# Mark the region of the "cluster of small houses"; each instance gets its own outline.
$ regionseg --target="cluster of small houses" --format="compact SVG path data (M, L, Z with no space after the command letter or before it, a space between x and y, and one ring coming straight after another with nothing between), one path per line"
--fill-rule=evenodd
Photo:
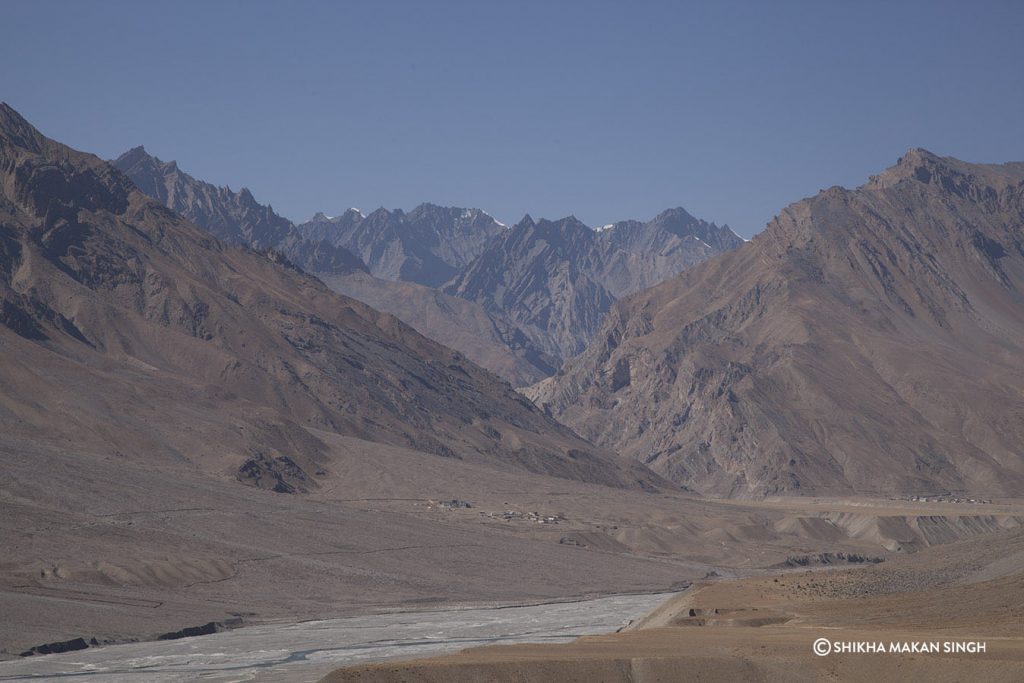
M911 502L936 503L976 504L990 504L993 502L989 499L966 498L943 496L933 496L931 497L915 495L910 498Z
M544 524L557 524L565 519L560 515L543 515L535 511L531 512L524 512L512 510L506 510L502 513L485 512L481 511L479 515L494 518L500 518L507 521L520 520ZM435 505L440 508L449 510L458 509L469 509L473 507L471 503L457 499L436 502L434 501L428 501L428 509Z
M558 524L563 518L557 515L542 515L537 512L523 512L510 510L506 510L500 516L507 521L518 520L522 520L545 524ZM494 513L480 513L492 517L499 516Z

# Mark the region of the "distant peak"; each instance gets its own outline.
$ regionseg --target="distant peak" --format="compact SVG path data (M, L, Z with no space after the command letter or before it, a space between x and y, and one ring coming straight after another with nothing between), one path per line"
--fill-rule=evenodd
M114 164L122 167L122 171L124 165L131 165L141 160L151 158L142 145L139 145L128 150L121 154L114 160Z
M589 230L591 229L588 226L577 218L574 214L570 214L570 215L556 222L561 226L583 227Z
M130 149L113 161L113 164L123 171L126 171L131 168L140 166L151 167L152 172L162 173L166 174L180 171L175 161L165 162L148 152L143 145L139 145Z
M673 220L671 219L690 221L694 221L698 220L682 207L674 207L663 211L655 217L654 221L665 220Z
M923 148L911 148L902 156L897 160L897 165L918 165L922 163L940 161L941 157Z
M532 227L536 226L536 223L530 214L526 213L522 219L516 224L516 228L521 226L526 227Z
M895 165L887 169L879 175L872 176L869 181L869 186L879 188L889 187L904 180L914 180L928 184L936 174L942 175L959 163L954 159L941 157L923 148L911 148L898 159Z
M369 213L368 218L378 221L382 219L386 219L391 216L392 216L392 212L384 207L381 206Z

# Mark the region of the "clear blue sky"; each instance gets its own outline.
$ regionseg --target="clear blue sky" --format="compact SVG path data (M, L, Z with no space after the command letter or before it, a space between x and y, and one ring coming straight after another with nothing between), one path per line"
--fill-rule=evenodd
M745 236L758 231L782 206L834 184L857 186L913 146L974 161L1024 160L1024 2L613 2L170 2L32 2L2 3L0 95L49 136L108 158L138 144L210 182L247 187L292 220L354 207L410 208L422 201L483 208L508 223L528 211L536 217L575 215L592 226L630 217L647 219L665 207L681 205L699 217L730 224Z

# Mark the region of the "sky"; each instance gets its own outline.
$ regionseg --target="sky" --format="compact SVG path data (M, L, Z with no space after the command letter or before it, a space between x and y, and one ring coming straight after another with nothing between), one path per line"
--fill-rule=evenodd
M647 219L674 205L750 237L786 205L833 185L858 186L914 146L979 163L1024 160L1024 1L764 2L437 1L310 2L92 2L35 0L0 4L0 96L49 137L110 159L136 145L204 180L238 189L243 185L285 217L301 222L319 210L332 215L349 207L409 209L422 202L481 208L510 225L528 212L536 218L574 215L592 227L628 218Z

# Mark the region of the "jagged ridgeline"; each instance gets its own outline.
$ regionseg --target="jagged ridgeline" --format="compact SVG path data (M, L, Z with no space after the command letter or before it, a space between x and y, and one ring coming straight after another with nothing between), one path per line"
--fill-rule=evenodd
M616 300L650 286L722 252L736 248L744 241L726 226L722 227L693 218L684 209L671 209L646 222L625 221L594 231L573 217L555 221L535 221L529 216L488 244L484 252L444 288L447 293L481 303L488 311L501 311L524 330L540 349L561 361L581 353L591 341L605 314Z
M622 221L594 230L572 217L556 221L535 221L528 216L510 229L480 209L423 204L410 211L378 209L368 214L353 208L331 217L321 213L297 227L254 199L246 188L238 192L195 179L172 162L164 162L137 146L114 161L142 191L223 240L259 249L274 248L336 290L402 319L427 336L465 354L470 359L519 387L550 376L564 361L585 349L612 303L744 242L731 229L696 219L681 208L666 210L650 221Z

